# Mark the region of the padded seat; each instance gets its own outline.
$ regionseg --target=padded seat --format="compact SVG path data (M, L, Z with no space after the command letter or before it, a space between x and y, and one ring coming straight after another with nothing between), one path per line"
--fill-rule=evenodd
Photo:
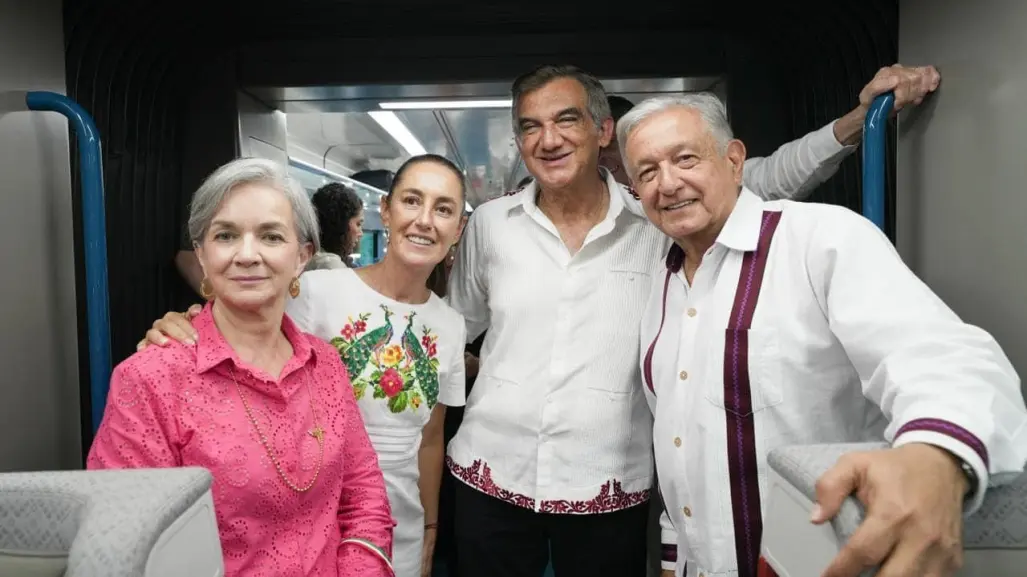
M762 555L771 572L780 577L819 577L841 547L854 532L863 520L865 512L860 502L851 496L830 524L815 526L809 522L815 498L815 481L845 453L887 447L883 444L836 444L779 448L768 455L769 472L768 499L765 516ZM964 522L964 566L958 576L1018 577L1024 575L1027 564L1027 475L1022 475L1011 484L989 490L981 508Z
M211 475L207 470L196 468L170 469L42 472L0 474L0 575L24 577L166 577L188 575L192 577L218 577L225 573L211 494Z

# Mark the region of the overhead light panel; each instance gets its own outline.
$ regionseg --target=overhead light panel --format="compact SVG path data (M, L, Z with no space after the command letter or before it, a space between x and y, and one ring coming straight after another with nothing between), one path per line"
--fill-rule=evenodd
M499 109L510 108L512 105L512 99L484 99L482 100L443 100L380 102L378 106L384 110L425 110L448 109Z
M322 185L332 181L345 183L355 188L360 195L369 196L372 192L381 197L387 196L387 192L334 172L298 159L293 157L289 157L288 162L290 166L302 169L306 171L322 177Z
M427 151L417 138L394 112L388 111L371 111L367 114L387 132L406 150L409 155L414 156L425 154Z

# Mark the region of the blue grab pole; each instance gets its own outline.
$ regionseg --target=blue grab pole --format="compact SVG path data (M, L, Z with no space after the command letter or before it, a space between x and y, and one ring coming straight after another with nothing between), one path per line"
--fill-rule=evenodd
M865 118L862 153L863 169L863 184L862 205L863 215L883 231L885 227L886 149L887 123L894 104L894 94L889 92L878 96L873 101Z
M77 138L81 173L83 230L85 258L87 319L92 430L95 435L102 419L106 403L111 371L111 357L105 211L100 137L94 121L85 109L67 96L53 92L35 91L26 94L26 104L29 110L58 112L67 118Z

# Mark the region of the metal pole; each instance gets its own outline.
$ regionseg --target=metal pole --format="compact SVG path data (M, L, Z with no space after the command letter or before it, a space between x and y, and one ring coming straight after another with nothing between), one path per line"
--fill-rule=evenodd
M862 154L863 165L862 200L863 215L883 231L885 230L886 147L887 123L894 104L894 93L886 93L875 98L865 118Z
M52 92L36 91L26 93L26 104L29 110L57 112L66 117L76 136L80 161L82 192L82 208L86 286L87 322L92 430L94 434L99 426L105 409L111 371L111 356L105 210L100 137L93 119L79 104L64 95Z

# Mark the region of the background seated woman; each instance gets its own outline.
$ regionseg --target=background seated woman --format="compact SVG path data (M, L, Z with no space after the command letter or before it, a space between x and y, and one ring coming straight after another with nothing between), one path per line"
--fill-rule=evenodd
M363 202L355 190L340 183L329 183L318 189L311 198L320 228L320 250L310 260L306 266L306 270L314 270L353 267L354 263L351 255L358 251L363 232L364 212Z
M143 349L119 365L113 373L106 413L87 461L88 469L196 466L207 468L214 476L213 493L227 576L363 577L392 575L390 560L393 526L384 481L337 351L320 339L302 333L284 312L288 295L299 296L298 276L319 244L317 221L307 195L287 177L283 167L264 159L240 159L223 166L204 182L193 197L188 228L204 273L202 292L210 302L194 320L197 338L190 343Z

